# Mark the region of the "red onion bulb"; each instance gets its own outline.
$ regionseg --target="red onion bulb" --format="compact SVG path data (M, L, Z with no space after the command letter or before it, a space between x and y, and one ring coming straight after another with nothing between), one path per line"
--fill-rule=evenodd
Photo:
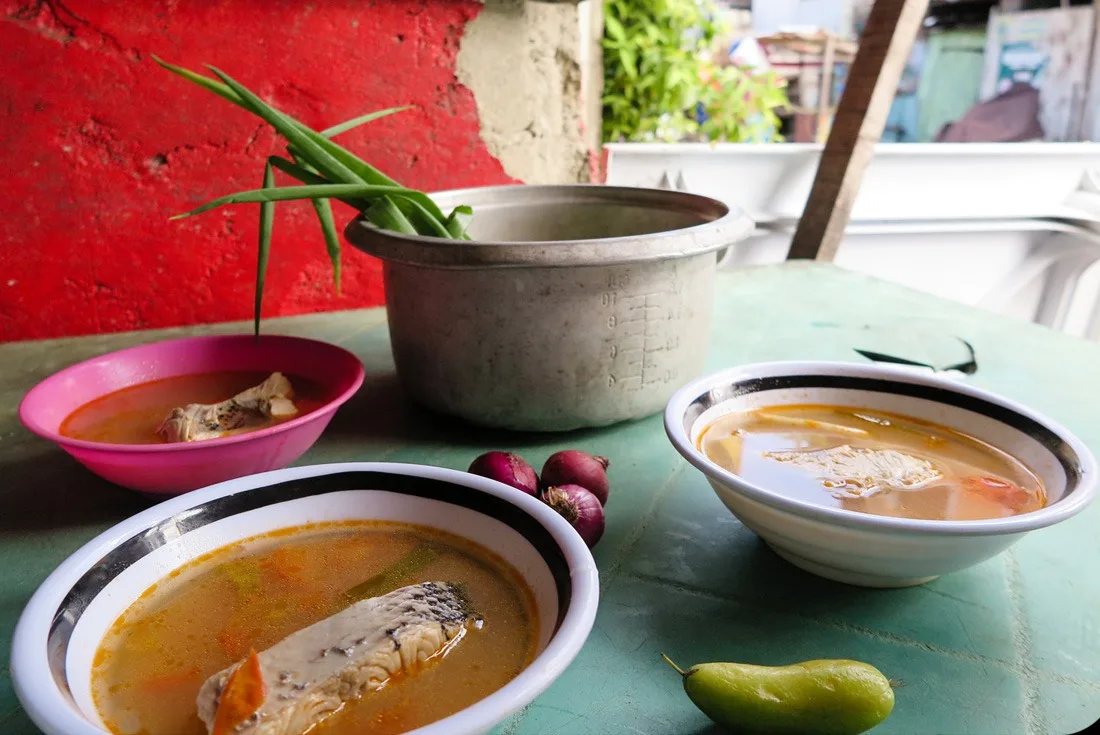
M594 495L584 488L574 484L548 487L542 495L542 500L570 523L590 548L594 547L603 535L605 528L605 517L602 505Z
M606 471L609 465L609 460L603 457L591 455L579 450L564 450L556 453L549 457L542 469L542 480L544 487L567 485L578 485L592 493L599 501L601 505L605 505L609 496L609 480Z
M492 451L481 455L475 459L468 469L469 473L489 478L503 483L533 496L538 496L538 477L533 467L517 454L498 451Z

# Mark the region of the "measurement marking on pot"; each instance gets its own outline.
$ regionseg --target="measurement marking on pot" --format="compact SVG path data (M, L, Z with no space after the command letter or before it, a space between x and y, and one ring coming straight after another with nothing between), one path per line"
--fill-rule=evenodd
M627 296L615 291L604 292L601 299L602 305L616 312L607 317L607 326L615 335L607 353L613 361L625 360L622 371L609 372L607 377L609 388L621 383L624 390L636 391L651 385L670 382L678 377L678 368L662 369L660 363L661 353L672 353L680 347L680 336L664 334L668 331L668 322L680 322L681 312L676 298L680 295L679 287L675 289ZM667 303L668 296L674 297L673 306ZM609 282L609 286L622 285Z

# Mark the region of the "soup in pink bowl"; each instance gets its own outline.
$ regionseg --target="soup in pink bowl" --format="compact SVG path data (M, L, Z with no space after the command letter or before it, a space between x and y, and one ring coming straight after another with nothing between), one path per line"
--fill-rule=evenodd
M337 410L359 389L364 377L363 365L353 354L335 345L303 338L283 336L254 336L244 334L177 339L121 350L81 362L44 379L25 396L19 408L20 419L31 432L56 443L95 474L121 486L155 495L174 495L233 478L286 467L312 447Z

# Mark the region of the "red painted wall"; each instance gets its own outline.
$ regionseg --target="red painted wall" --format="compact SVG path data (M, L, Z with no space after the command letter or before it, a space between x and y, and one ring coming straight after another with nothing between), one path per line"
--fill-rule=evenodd
M155 66L150 53L194 69L208 62L226 71L282 109L318 129L382 107L413 103L417 108L344 135L340 141L403 184L427 190L508 182L508 177L480 140L474 98L454 77L455 56L464 27L483 7L472 0L221 0L131 0L125 3L87 0L0 0L0 162L0 342L249 318L254 284L257 206L238 206L171 223L167 218L221 194L259 187L264 157L282 148L271 130L245 112ZM332 294L330 267L309 204L279 204L265 299L265 316L381 304L380 263L346 246L343 295ZM350 218L351 210L338 204L338 225Z

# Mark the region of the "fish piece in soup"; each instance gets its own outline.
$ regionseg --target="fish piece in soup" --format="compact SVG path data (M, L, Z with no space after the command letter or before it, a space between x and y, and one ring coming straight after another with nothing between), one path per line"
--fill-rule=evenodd
M157 433L168 442L191 442L226 436L235 433L254 430L292 417L299 412L293 400L294 392L290 382L281 372L275 372L259 385L248 389L225 401L211 405L195 404L174 408L157 429Z
M266 696L250 716L232 727L232 732L242 735L298 735L309 731L348 702L384 686L393 677L415 675L426 663L443 657L464 637L468 625L477 626L478 620L456 585L443 582L426 582L401 588L391 593L357 602L340 612L296 632L257 656ZM222 707L236 707L236 702L223 700L230 694L226 685L247 660L211 676L198 692L197 705L199 716L212 735L221 735L215 728Z
M950 428L911 417L861 408L824 405L781 405L723 415L707 427L698 439L698 446L710 460L751 483L791 498L822 506L864 513L914 519L959 521L997 518L1035 511L1047 505L1046 491L1040 478L1015 457L979 439Z
M762 457L804 468L815 474L823 486L838 495L863 496L884 490L894 489L905 490L916 489L942 479L943 475L931 461L895 449L859 448L845 444L827 449L812 449L763 452Z
M59 434L78 440L117 444L146 445L187 440L186 421L175 427L165 426L166 418L178 410L186 419L190 405L213 406L235 399L246 403L261 385L276 383L274 392L289 402L273 401L270 419L259 420L232 433L268 427L316 411L335 396L324 385L300 374L278 373L275 381L271 371L211 371L161 378L120 388L81 405L66 417L59 428ZM163 425L167 434L157 433ZM290 413L290 403L295 411Z

